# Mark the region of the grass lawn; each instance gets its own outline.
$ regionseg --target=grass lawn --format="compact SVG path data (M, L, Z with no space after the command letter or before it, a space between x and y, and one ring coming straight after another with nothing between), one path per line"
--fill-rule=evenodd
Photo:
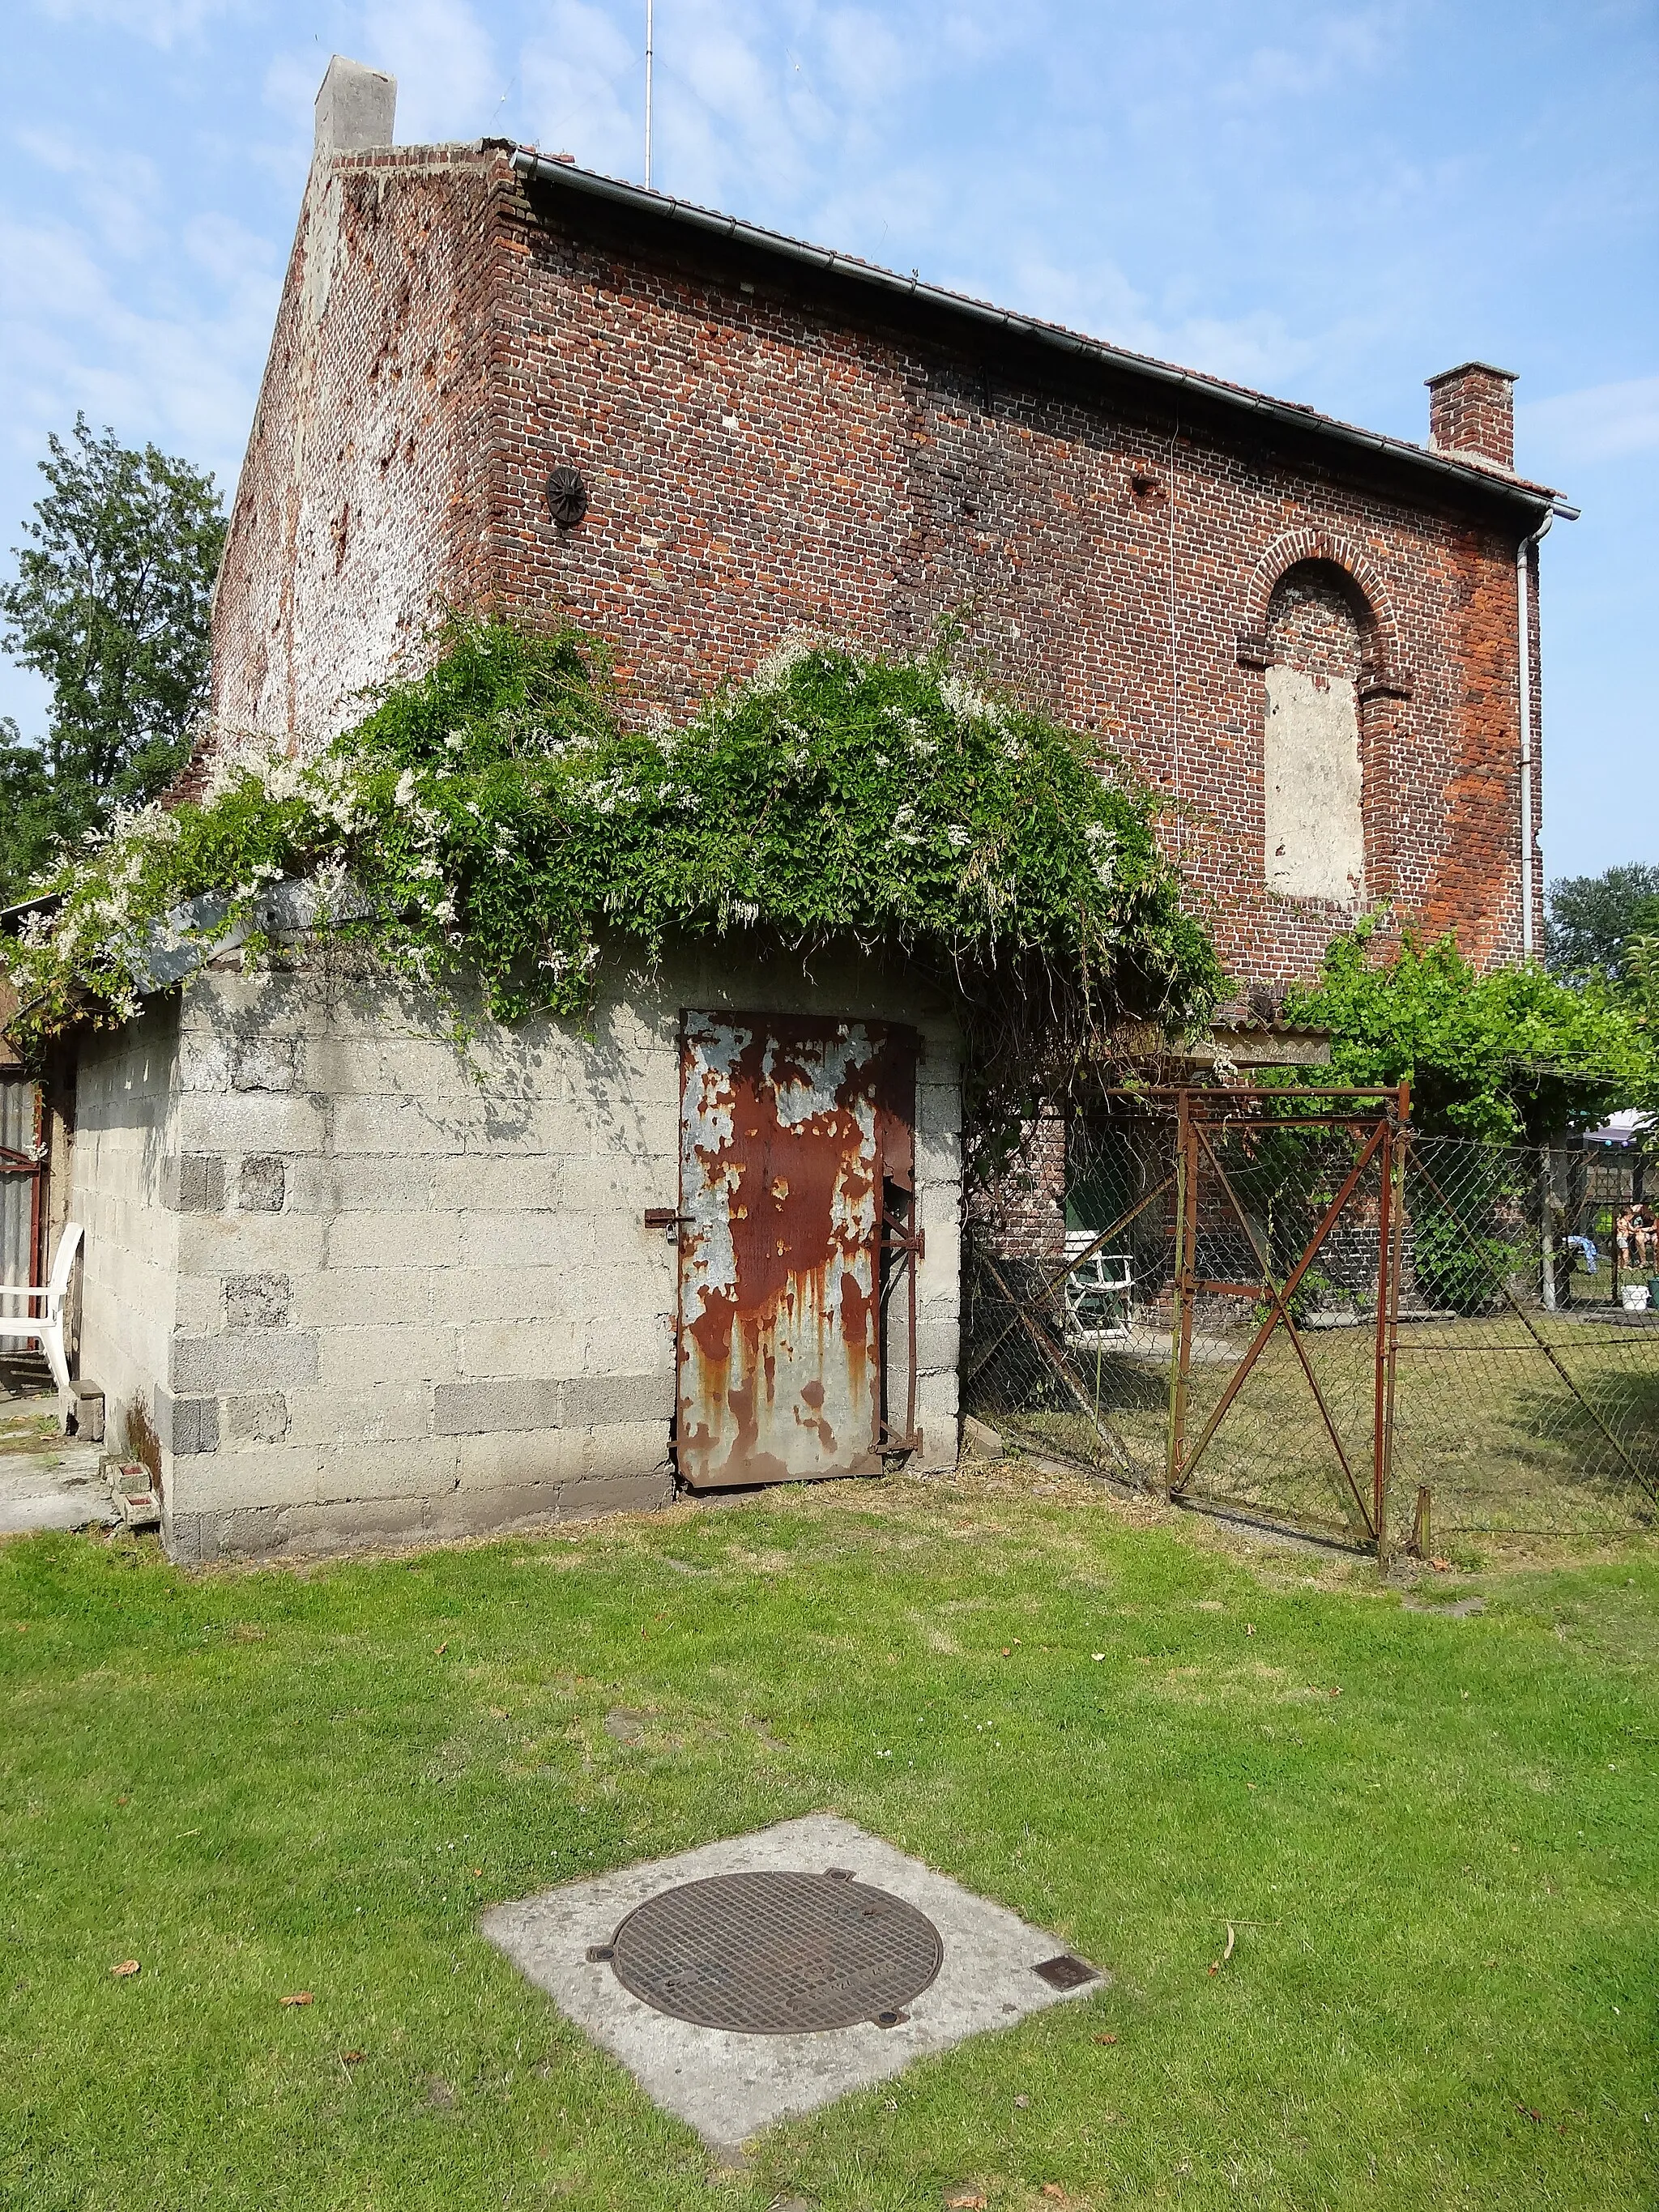
M1659 1944L1659 1550L1488 1565L1484 1614L1452 1619L1408 1610L1359 1563L1247 1547L1166 1510L992 1475L778 1492L738 1506L596 1525L563 1538L288 1571L181 1573L146 1545L41 1536L0 1547L1 2203L30 2212L131 2208L716 2207L932 2208L975 2192L992 2208L1084 2205L1650 2207L1659 2197L1659 2095L1653 2045ZM476 1935L483 1904L817 1808L838 1810L1048 1928L1113 1973L1113 1985L760 2140L749 2171L724 2174ZM646 1717L637 1744L606 1730L617 1707Z

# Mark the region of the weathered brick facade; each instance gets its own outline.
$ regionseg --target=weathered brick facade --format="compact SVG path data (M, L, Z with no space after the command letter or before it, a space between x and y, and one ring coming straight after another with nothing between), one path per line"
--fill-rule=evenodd
M1340 598L1352 610L1363 793L1363 901L1384 899L1486 960L1521 950L1516 549L1549 513L1551 494L1508 474L1509 382L1477 365L1434 386L1436 439L1473 448L1468 460L1359 435L1315 416L920 290L546 163L489 141L478 147L379 149L319 158L310 181L217 599L214 682L221 742L316 743L351 719L354 694L412 653L436 609L485 597L568 617L611 641L635 711L677 714L802 625L896 647L922 643L947 617L995 673L1114 746L1170 797L1170 842L1208 900L1224 954L1242 981L1310 970L1353 902L1277 896L1264 870L1263 731L1267 672L1280 647L1287 574L1310 610ZM556 465L580 470L591 502L575 527L554 523L544 488Z

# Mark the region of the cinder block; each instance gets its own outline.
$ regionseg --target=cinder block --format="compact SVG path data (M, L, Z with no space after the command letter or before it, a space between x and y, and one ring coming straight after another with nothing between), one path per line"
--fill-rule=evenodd
M917 1364L920 1371L930 1373L945 1370L954 1372L958 1363L960 1343L959 1326L954 1322L934 1322L919 1324L917 1334Z
M319 1334L320 1381L325 1388L342 1394L377 1389L424 1388L439 1376L447 1381L456 1372L456 1346L454 1331L419 1323L382 1327L340 1325Z
M335 1348L326 1338L322 1347L325 1378L320 1385L292 1395L288 1407L292 1437L296 1443L331 1446L365 1443L404 1443L425 1439L432 1434L431 1389L420 1368L351 1369L344 1354L340 1359L352 1378L344 1382L327 1380L326 1371Z
M289 1555L322 1557L359 1549L400 1547L426 1540L429 1535L429 1506L423 1498L386 1498L360 1502L341 1502L286 1508L278 1519L278 1541L273 1547Z
M549 1379L514 1378L439 1385L434 1393L434 1425L437 1435L447 1436L522 1431L559 1426L563 1382Z
M218 1154L196 1152L167 1155L161 1162L161 1203L166 1209L180 1212L217 1212L224 1206L226 1186L225 1159Z
M586 1430L585 1480L595 1480L665 1474L670 1466L668 1420L665 1418L655 1421L626 1421L592 1426Z
M216 1452L219 1441L219 1408L216 1398L210 1396L178 1396L158 1386L154 1395L154 1420L161 1445L179 1458Z
M591 1214L550 1212L497 1212L459 1215L461 1265L472 1269L550 1267L568 1271L591 1264L595 1252L595 1224Z
M347 1158L325 1157L292 1162L290 1206L294 1212L323 1215L373 1211L420 1212L431 1203L434 1166L430 1159L358 1154Z
M243 1158L237 1181L237 1204L242 1212L279 1212L283 1210L286 1193L286 1169L283 1158L276 1155L258 1155Z
M233 1048L231 1040L216 1030L181 1028L177 1057L177 1080L180 1090L222 1093L230 1089Z
M454 1278L419 1267L397 1268L343 1266L326 1268L301 1278L294 1285L293 1317L296 1324L326 1330L356 1328L372 1322L390 1326L426 1322L432 1308L434 1281L447 1284Z
M559 1518L560 1483L549 1482L472 1487L466 1486L431 1504L426 1526L434 1538L448 1539L476 1535L532 1533L552 1526Z
M432 1279L441 1286L444 1308L480 1322L544 1320L575 1321L584 1311L580 1300L573 1295L573 1286L583 1278L568 1269L541 1265L514 1267L509 1273L499 1267L471 1265L447 1270ZM572 1370L580 1364L578 1358L568 1363Z
M301 1087L304 1041L300 1036L260 1033L238 1040L231 1056L231 1088L240 1091L291 1092Z
M583 1332L582 1372L592 1378L672 1371L675 1356L674 1316L667 1310L632 1312L626 1310L606 1311L602 1292L592 1306Z
M198 1395L291 1388L318 1381L319 1373L319 1342L315 1333L289 1329L263 1329L204 1337L173 1336L169 1344L170 1386L176 1394Z
M462 1436L457 1440L459 1479L461 1488L518 1487L528 1484L552 1484L581 1478L586 1471L586 1437L580 1430L544 1429L526 1432Z
M436 1164L431 1202L437 1206L477 1212L546 1212L559 1209L565 1163L558 1158L536 1154L517 1154L501 1158L471 1152Z
M224 1434L231 1446L277 1444L288 1438L290 1424L286 1398L279 1391L231 1395L223 1401Z
M453 1441L428 1437L422 1439L381 1443L356 1441L349 1444L324 1447L316 1495L321 1503L417 1498L427 1498L455 1489L457 1480L457 1449Z
M210 1565L221 1559L258 1557L280 1548L280 1508L270 1507L245 1512L186 1511L176 1510L164 1513L163 1536L168 1558L181 1565Z
M317 1217L259 1212L186 1214L179 1218L176 1261L181 1273L218 1276L268 1272L299 1279L323 1264L325 1224Z
M675 1377L672 1368L659 1372L617 1376L586 1376L571 1379L563 1385L563 1425L568 1427L599 1428L608 1424L667 1421L674 1409L676 1396Z
M559 1517L562 1521L583 1520L610 1513L655 1511L673 1503L674 1487L671 1475L664 1472L585 1480L566 1485L560 1496Z
M252 1091L228 1094L183 1093L176 1102L175 1115L182 1148L195 1150L217 1146L224 1151L242 1154L314 1154L323 1150L325 1127L321 1106L308 1097Z
M226 1326L232 1330L285 1327L289 1318L291 1287L288 1275L274 1272L228 1276L224 1281Z
M207 1334L218 1331L224 1324L223 1286L222 1279L215 1276L185 1275L178 1277L173 1304L173 1326L185 1334ZM115 1271L112 1268L106 1274L106 1287L114 1287Z
M355 1096L348 1094L337 1098L334 1112L334 1140L337 1155L391 1154L398 1157L448 1156L465 1149L469 1133L478 1128L479 1115L476 1107L451 1110L443 1103L429 1103L418 1098L379 1095Z
M170 1474L173 1513L209 1513L315 1502L321 1462L319 1452L286 1443L261 1449L246 1449L175 1463Z
M629 1159L609 1152L584 1164L568 1161L563 1187L563 1204L572 1213L619 1216L638 1222L647 1208L677 1202L677 1172L668 1168L669 1154L649 1154Z
M454 1265L462 1249L463 1217L455 1213L429 1212L396 1213L388 1211L338 1214L326 1222L324 1246L326 1265L356 1268L410 1267L441 1268Z
M581 1365L584 1325L574 1319L485 1321L465 1325L459 1331L459 1364L463 1375L469 1377L532 1376L575 1370Z

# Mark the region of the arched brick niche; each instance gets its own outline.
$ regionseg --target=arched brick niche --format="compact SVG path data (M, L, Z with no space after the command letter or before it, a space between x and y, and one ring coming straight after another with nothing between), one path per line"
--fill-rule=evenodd
M1305 531L1281 541L1252 580L1250 626L1239 637L1239 664L1262 672L1263 880L1269 890L1286 898L1351 912L1394 892L1391 781L1412 682L1401 664L1395 623L1379 580L1359 550L1326 533Z

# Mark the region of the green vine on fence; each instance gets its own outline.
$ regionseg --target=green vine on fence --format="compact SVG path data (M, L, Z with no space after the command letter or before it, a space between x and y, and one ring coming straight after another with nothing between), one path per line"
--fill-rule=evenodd
M479 617L447 624L428 674L390 685L365 718L314 760L230 757L204 799L125 817L106 839L64 858L39 886L46 900L3 953L22 1006L11 1032L32 1057L73 1029L131 1019L159 973L158 952L240 944L251 965L272 950L272 886L306 886L306 926L368 947L388 969L440 994L461 1036L475 982L489 1018L513 1024L538 1011L580 1020L593 1006L604 937L616 934L654 957L671 935L757 931L804 949L836 942L896 949L957 989L989 1039L985 1056L1037 1081L1032 1052L1084 1054L1123 1012L1183 1025L1205 1019L1224 988L1217 954L1155 840L1156 797L1073 732L963 679L941 653L908 660L807 641L780 648L746 684L722 689L681 729L625 727L599 649L581 635Z

